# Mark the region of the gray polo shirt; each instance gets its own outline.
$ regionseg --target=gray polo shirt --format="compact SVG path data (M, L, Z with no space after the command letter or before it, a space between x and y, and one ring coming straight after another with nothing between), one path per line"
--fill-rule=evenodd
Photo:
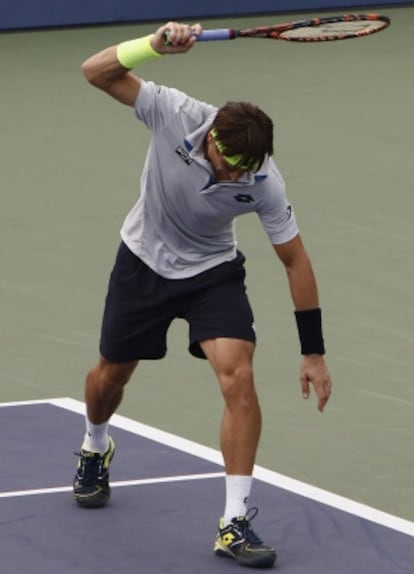
M212 169L203 152L203 141L217 113L217 108L194 99L177 90L143 81L135 106L136 116L151 130L152 136L141 179L141 186L139 199L127 216L121 230L121 236L126 245L152 269L161 276L173 279L190 277L236 257L237 245L234 220L237 216L253 212L257 213L272 244L279 244L289 241L299 233L293 211L286 198L284 181L272 159L268 159L257 174L248 173L235 183L226 182L214 183Z

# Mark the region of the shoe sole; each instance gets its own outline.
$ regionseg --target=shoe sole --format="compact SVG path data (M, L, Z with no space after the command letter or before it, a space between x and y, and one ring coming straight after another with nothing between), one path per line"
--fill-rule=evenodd
M259 568L271 568L275 564L276 560L276 554L272 554L270 553L267 555L251 559L245 559L241 557L237 557L230 552L218 548L213 551L217 557L233 559L240 565L248 567Z
M100 490L90 494L86 494L74 493L74 498L78 505L84 508L97 508L104 507L108 502L110 498L110 491L105 493Z

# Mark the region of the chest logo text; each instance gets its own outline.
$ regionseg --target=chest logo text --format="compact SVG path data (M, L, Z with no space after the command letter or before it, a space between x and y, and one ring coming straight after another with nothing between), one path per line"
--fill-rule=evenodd
M182 146L178 146L175 151L184 162L188 165L190 165L193 161L189 154Z

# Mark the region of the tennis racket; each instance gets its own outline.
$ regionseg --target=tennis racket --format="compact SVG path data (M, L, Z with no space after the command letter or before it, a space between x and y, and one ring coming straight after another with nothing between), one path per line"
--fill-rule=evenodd
M263 38L299 42L313 42L343 40L364 37L383 30L387 28L391 22L389 17L382 15L370 13L366 14L351 14L294 21L287 23L236 30L236 29L206 29L197 37L197 41L212 41L231 40L239 38Z

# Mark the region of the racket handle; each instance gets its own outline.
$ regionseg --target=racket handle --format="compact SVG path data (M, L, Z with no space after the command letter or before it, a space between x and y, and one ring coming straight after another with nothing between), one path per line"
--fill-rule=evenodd
M234 39L235 37L234 31L230 29L211 29L202 31L200 35L197 36L197 42L202 41L217 41Z
M197 37L197 42L202 41L216 41L235 39L237 35L234 29L209 29L209 30L205 30L200 33ZM168 39L169 31L167 30L164 34L164 43L168 46ZM196 34L191 34L194 36Z

